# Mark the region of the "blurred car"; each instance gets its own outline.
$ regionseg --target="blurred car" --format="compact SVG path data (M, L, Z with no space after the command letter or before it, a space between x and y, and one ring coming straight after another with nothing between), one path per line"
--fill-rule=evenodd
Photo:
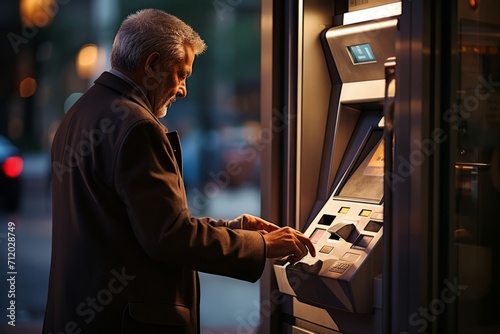
M19 149L5 137L0 135L0 199L1 207L6 209L9 211L15 211L19 208L21 191L21 182L20 178L23 168L23 159Z

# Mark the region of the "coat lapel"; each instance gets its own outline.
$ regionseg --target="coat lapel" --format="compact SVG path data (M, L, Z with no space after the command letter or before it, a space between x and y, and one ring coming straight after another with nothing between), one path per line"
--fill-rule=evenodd
M180 138L177 131L172 131L170 132L166 132L167 139L168 139L171 145L174 152L174 156L175 156L178 167L182 177L183 173L181 144L180 143Z

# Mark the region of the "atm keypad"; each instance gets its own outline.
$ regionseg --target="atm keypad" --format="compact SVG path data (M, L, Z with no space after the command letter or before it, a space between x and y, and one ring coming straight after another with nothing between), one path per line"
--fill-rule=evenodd
M328 270L330 271L342 274L343 273L349 268L350 264L347 263L337 262Z
M383 228L383 213L379 207L375 207L355 204L339 203L318 215L313 223L312 229L308 230L307 234L315 246L318 256L314 258L307 256L299 262L302 263L291 268L297 269L310 273L319 273L322 266L315 261L319 260L323 261L325 271L323 275L331 277L350 275L350 266L361 266L367 255L375 246L375 241L379 239ZM353 228L349 236L343 237L337 233L342 224Z

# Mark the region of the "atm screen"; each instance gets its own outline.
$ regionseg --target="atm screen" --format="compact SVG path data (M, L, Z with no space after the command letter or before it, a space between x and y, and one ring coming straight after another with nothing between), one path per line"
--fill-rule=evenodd
M349 53L354 64L363 63L373 62L377 61L370 46L370 44L366 43L365 44L361 44L357 45L347 46Z
M337 192L336 196L353 200L357 200L362 202L377 203L381 203L384 192L384 143L382 137L378 142L360 164L355 165L356 167L348 174L348 178L341 186Z

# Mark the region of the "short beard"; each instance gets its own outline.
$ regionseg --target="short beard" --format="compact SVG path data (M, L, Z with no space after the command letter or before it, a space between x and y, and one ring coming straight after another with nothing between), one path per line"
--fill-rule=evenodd
M155 111L155 113L154 113L156 117L160 119L161 118L165 117L166 116L168 112L168 108L165 107L164 109L160 109Z

